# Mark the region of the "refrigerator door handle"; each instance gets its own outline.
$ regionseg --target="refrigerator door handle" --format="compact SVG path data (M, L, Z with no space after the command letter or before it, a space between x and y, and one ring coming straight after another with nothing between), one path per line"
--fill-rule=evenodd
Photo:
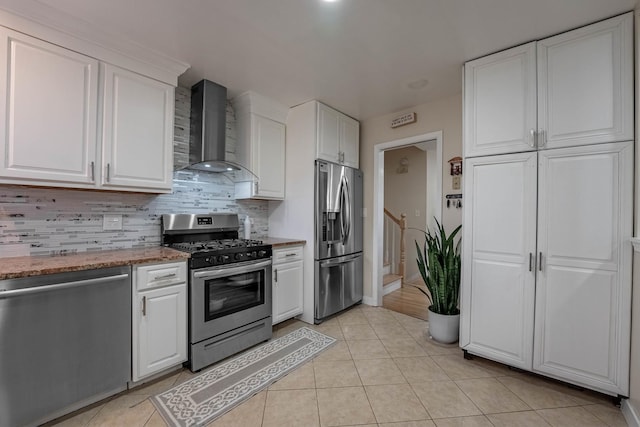
M341 260L333 260L321 261L320 263L320 267L329 267L336 266L349 263L354 261L361 257L361 253L356 255L352 255L347 257L340 257Z
M343 240L343 244L345 244L349 238L351 226L351 202L350 191L348 183L346 177L342 176L342 192L343 206L341 207L342 215Z

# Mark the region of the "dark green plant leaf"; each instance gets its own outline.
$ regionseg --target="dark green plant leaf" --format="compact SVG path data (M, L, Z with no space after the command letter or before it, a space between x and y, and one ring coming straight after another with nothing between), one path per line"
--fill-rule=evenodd
M417 255L416 261L421 275L427 287L428 293L423 289L416 286L428 298L431 305L430 309L435 313L447 315L459 313L458 307L460 280L461 259L460 254L460 238L454 245L455 237L461 229L461 224L447 236L445 229L436 219L436 232L420 230L424 233L425 239L422 249L416 240L415 242Z

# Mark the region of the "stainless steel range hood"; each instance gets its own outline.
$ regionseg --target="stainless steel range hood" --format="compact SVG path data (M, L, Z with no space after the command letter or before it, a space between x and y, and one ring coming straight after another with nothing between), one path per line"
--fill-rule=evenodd
M227 89L223 86L208 80L203 80L192 86L191 99L190 137L189 148L189 160L190 164L187 169L202 171L212 173L221 173L234 182L253 181L258 179L253 173L237 163L227 160L225 151L226 139L226 113Z

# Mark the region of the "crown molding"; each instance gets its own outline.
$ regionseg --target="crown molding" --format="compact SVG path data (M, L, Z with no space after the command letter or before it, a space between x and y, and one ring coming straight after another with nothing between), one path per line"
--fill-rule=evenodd
M189 64L143 46L106 29L77 18L45 4L32 0L18 0L9 5L0 5L0 25L61 46L95 58L99 60L117 65L175 86L177 86L177 78L189 68Z

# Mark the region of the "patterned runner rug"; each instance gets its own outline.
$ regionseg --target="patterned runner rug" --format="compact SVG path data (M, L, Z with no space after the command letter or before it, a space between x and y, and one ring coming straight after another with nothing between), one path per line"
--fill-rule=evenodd
M167 391L154 396L151 400L169 426L204 426L270 385L277 380L312 358L328 347L335 343L335 339L306 327L302 327L282 337L270 341L211 368L197 376Z

